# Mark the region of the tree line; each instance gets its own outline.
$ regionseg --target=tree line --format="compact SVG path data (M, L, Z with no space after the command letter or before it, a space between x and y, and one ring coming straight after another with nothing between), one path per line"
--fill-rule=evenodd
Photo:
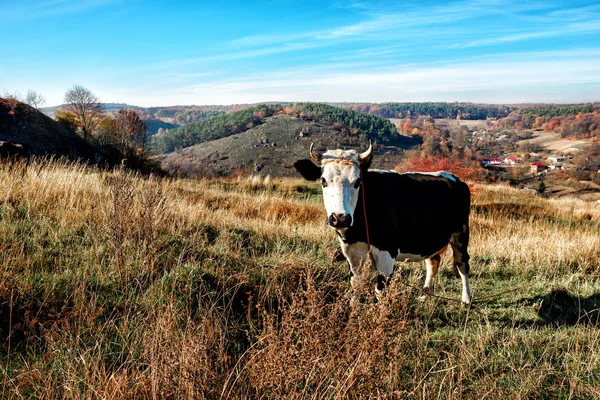
M582 113L591 113L600 111L600 103L590 103L588 104L546 104L526 106L519 109L519 114L533 114L538 116L549 117L576 115Z
M286 106L285 112L302 118L329 125L333 128L342 132L360 136L365 141L371 140L386 144L392 144L398 137L395 127L389 120L373 115L363 113L348 109L338 107L323 103L296 103L298 104Z
M402 103L382 103L378 104L368 103L341 103L335 104L340 107L353 110L358 112L372 114L384 118L399 118L423 116L430 116L434 118L445 119L453 119L457 118L474 120L492 118L500 118L505 117L518 108L516 106L489 104L483 104L450 102L404 102Z
M198 122L210 118L225 114L226 112L222 110L214 109L184 109L186 110L176 112L172 118L174 122L180 125L188 124L194 122Z

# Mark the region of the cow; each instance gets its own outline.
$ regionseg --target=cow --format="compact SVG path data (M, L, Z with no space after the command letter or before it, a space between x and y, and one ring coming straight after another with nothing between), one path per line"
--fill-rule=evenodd
M356 285L358 266L371 258L378 272L375 294L377 300L390 280L394 270L396 260L404 262L419 262L424 260L426 265L426 277L421 301L425 299L425 294L433 294L434 286L433 282L438 270L442 255L449 245L453 248L454 272L462 281L462 302L467 306L472 305L469 283L469 255L467 250L469 238L470 191L468 186L452 174L444 171L431 173L418 172L400 173L393 171L369 169L373 155L373 145L360 154L354 150L329 150L319 156L310 144L310 156L318 165L307 159L295 161L294 168L306 179L311 181L320 180L328 224L337 234L342 252L350 265L352 286Z

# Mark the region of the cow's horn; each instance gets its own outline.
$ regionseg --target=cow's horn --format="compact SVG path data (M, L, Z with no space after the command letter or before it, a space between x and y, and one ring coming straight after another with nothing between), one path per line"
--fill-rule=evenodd
M366 161L370 159L372 155L373 147L372 148L372 143L370 140L369 148L364 152L360 154L359 155L359 159L361 162L361 163Z
M311 143L310 148L310 155L312 159L319 163L321 163L321 157L317 155L314 151L314 143Z

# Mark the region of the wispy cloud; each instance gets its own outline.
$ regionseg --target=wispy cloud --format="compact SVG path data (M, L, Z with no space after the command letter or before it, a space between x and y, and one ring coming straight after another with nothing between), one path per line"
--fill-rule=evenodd
M173 59L160 62L150 65L145 69L166 69L196 64L206 64L218 62L230 61L264 56L297 51L311 49L324 46L323 44L315 43L293 43L251 50L235 51L206 56L192 57Z
M543 101L566 102L593 100L596 92L600 87L600 48L569 51L514 54L514 61L503 61L490 59L464 63L459 62L431 67L421 65L407 66L393 70L371 70L367 72L339 73L333 68L329 71L315 71L310 68L272 73L267 76L254 75L175 88L162 93L168 98L193 98L196 103L231 103L287 100L292 101L371 101L375 102L392 101L453 101L458 100L492 102L526 102ZM302 80L293 78L302 75Z
M399 11L396 3L385 6L369 2L353 1L343 1L337 6L362 10L363 19L359 22L325 29L291 33L276 33L246 36L229 42L232 46L260 47L281 44L292 44L301 40L305 46L317 41L323 46L334 46L344 42L378 40L403 40L418 39L431 43L438 38L455 43L451 47L474 47L583 33L593 33L600 30L600 6L582 7L557 11L551 4L536 2L523 2L512 0L483 1L456 2L430 7L408 7ZM537 24L523 24L519 27L512 27L512 32L508 32L501 22L497 28L490 27L493 23L485 25L486 21L491 21L504 16L516 19L537 20ZM475 28L479 39L475 40L470 39ZM470 20L474 25L459 25Z
M574 25L561 29L548 30L542 31L513 34L495 37L457 44L451 47L457 48L462 47L466 48L470 47L487 46L496 44L516 42L520 41L554 37L578 34L588 34L600 32L600 21L595 23Z

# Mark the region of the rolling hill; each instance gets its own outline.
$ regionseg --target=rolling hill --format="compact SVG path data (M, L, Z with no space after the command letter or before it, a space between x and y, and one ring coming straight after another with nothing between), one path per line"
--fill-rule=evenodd
M66 129L60 124L44 114L23 103L18 104L13 115L10 114L10 109L0 100L0 140L26 144L30 146L32 154L38 156L47 156L51 155L62 156L72 159L82 159L90 161L94 161L96 157L96 150L87 142L79 136Z
M376 158L373 165L380 168L393 168L398 162L404 149L409 148L417 143L409 137L397 135L389 121L372 116L367 116L342 109L340 115L331 115L326 119L323 114L309 113L308 106L297 113L288 114L281 112L275 115L272 108L269 113L273 115L260 119L254 119L250 129L235 133L226 129L208 129L209 136L203 136L204 129L197 126L196 135L190 130L190 125L170 132L180 142L196 144L157 156L166 170L183 172L191 176L229 176L242 172L268 174L275 176L288 176L296 174L291 166L296 159L307 158L310 142L315 142L319 150L338 147L364 149L370 139L376 142ZM344 115L366 120L364 130L358 128L354 119L344 119ZM327 111L336 112L335 107L325 106ZM156 137L155 143L166 138ZM170 140L168 148L177 141ZM206 121L204 126L212 122Z

